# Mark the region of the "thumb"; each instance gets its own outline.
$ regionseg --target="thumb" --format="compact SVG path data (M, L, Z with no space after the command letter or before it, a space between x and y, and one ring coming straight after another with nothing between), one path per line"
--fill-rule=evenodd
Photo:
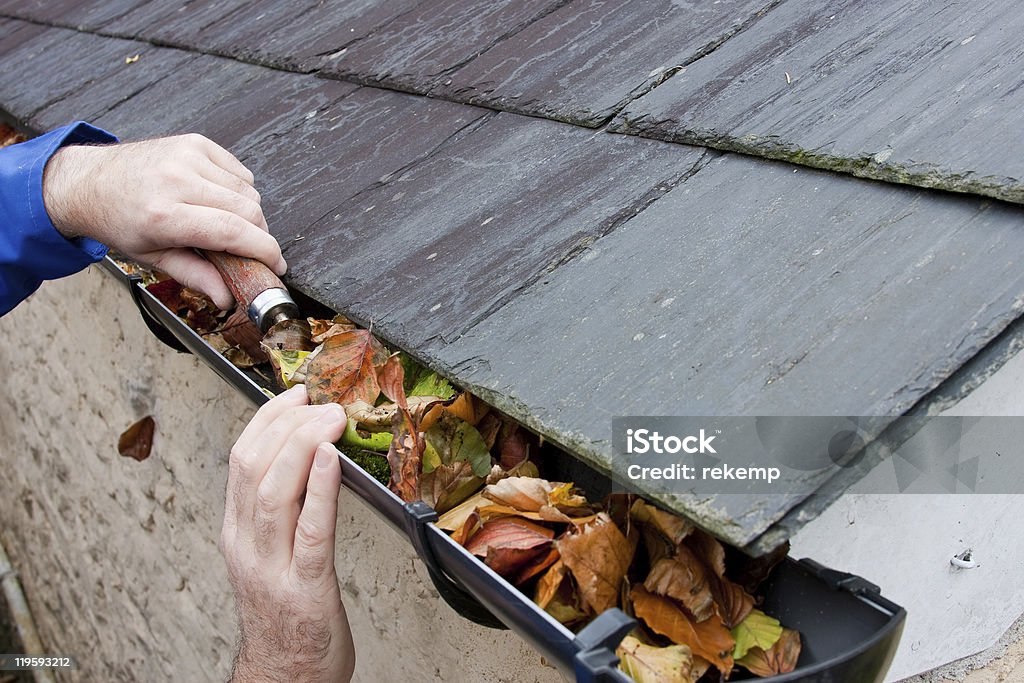
M309 476L305 498L297 523L293 557L293 567L297 577L310 583L317 583L326 577L334 575L335 536L341 475L339 454L331 443L320 443L317 448Z

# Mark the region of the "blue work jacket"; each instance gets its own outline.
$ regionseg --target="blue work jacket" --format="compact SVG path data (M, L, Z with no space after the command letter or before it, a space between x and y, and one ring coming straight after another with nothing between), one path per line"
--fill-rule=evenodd
M99 260L107 253L107 247L92 239L84 237L68 240L55 229L44 207L42 188L43 171L50 157L64 145L88 143L106 143L118 141L113 135L83 122L76 122L27 141L0 150L0 315L5 314L36 290L44 280L59 278L74 273Z

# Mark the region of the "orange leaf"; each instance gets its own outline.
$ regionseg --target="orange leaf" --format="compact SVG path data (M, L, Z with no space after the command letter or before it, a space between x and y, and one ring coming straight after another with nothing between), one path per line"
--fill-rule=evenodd
M743 666L756 675L765 677L792 672L796 667L801 649L801 641L799 633L791 629L783 628L782 637L767 651L757 647L752 647L737 663Z
M568 571L563 561L557 560L541 578L538 582L535 593L534 601L542 608L546 608L554 597L566 576Z
M633 547L607 514L602 512L598 514L594 521L581 527L571 529L556 542L563 561L575 578L585 605L596 615L616 605L621 585L632 560Z
M670 639L677 644L687 645L695 655L706 659L718 668L723 674L728 675L733 667L731 653L735 645L734 639L719 617L714 616L702 622L694 622L686 612L671 599L650 593L643 586L635 586L630 595L635 615L641 619L654 631Z
M360 400L373 405L381 392L377 374L377 367L385 363L388 357L384 348L367 330L351 330L328 338L323 344L319 352L310 361L306 383L311 403L322 404L334 402L344 406Z
M517 585L524 583L549 567L559 560L560 556L556 548L551 547L546 555L540 556L537 560L522 568L512 579L512 584Z
M421 425L421 431L428 431L444 413L458 418L475 427L491 408L468 392L464 392L450 402L439 403L434 405L424 416Z
M121 456L130 457L138 461L143 461L149 457L155 430L155 420L150 416L146 416L132 425L120 435L118 443L118 450Z

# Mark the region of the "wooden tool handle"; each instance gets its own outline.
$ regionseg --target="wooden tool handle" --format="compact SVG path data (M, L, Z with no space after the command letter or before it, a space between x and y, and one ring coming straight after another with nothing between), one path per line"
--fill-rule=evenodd
M238 303L244 308L248 308L256 296L269 289L280 288L285 290L285 285L266 265L254 259L241 257L222 252L215 252L203 251L205 256L218 270Z

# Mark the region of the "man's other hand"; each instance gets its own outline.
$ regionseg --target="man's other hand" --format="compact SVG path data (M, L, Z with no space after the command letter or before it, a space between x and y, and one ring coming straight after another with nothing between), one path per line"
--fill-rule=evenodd
M231 307L232 295L214 267L194 252L193 248L227 252L260 260L281 276L287 268L277 241L269 234L252 173L228 151L201 135L190 134L139 142L100 146L78 145L64 147L54 154L45 168L43 184L44 203L53 224L67 239L88 236L131 258L161 270L187 286L205 292L223 309Z
M257 681L347 682L353 673L354 653L350 630L340 594L335 566L335 532L341 472L337 452L331 444L341 437L346 424L345 411L336 404L309 406L305 388L301 384L265 404L246 427L231 452L221 546L235 593L241 631L241 643L232 679L234 683Z

